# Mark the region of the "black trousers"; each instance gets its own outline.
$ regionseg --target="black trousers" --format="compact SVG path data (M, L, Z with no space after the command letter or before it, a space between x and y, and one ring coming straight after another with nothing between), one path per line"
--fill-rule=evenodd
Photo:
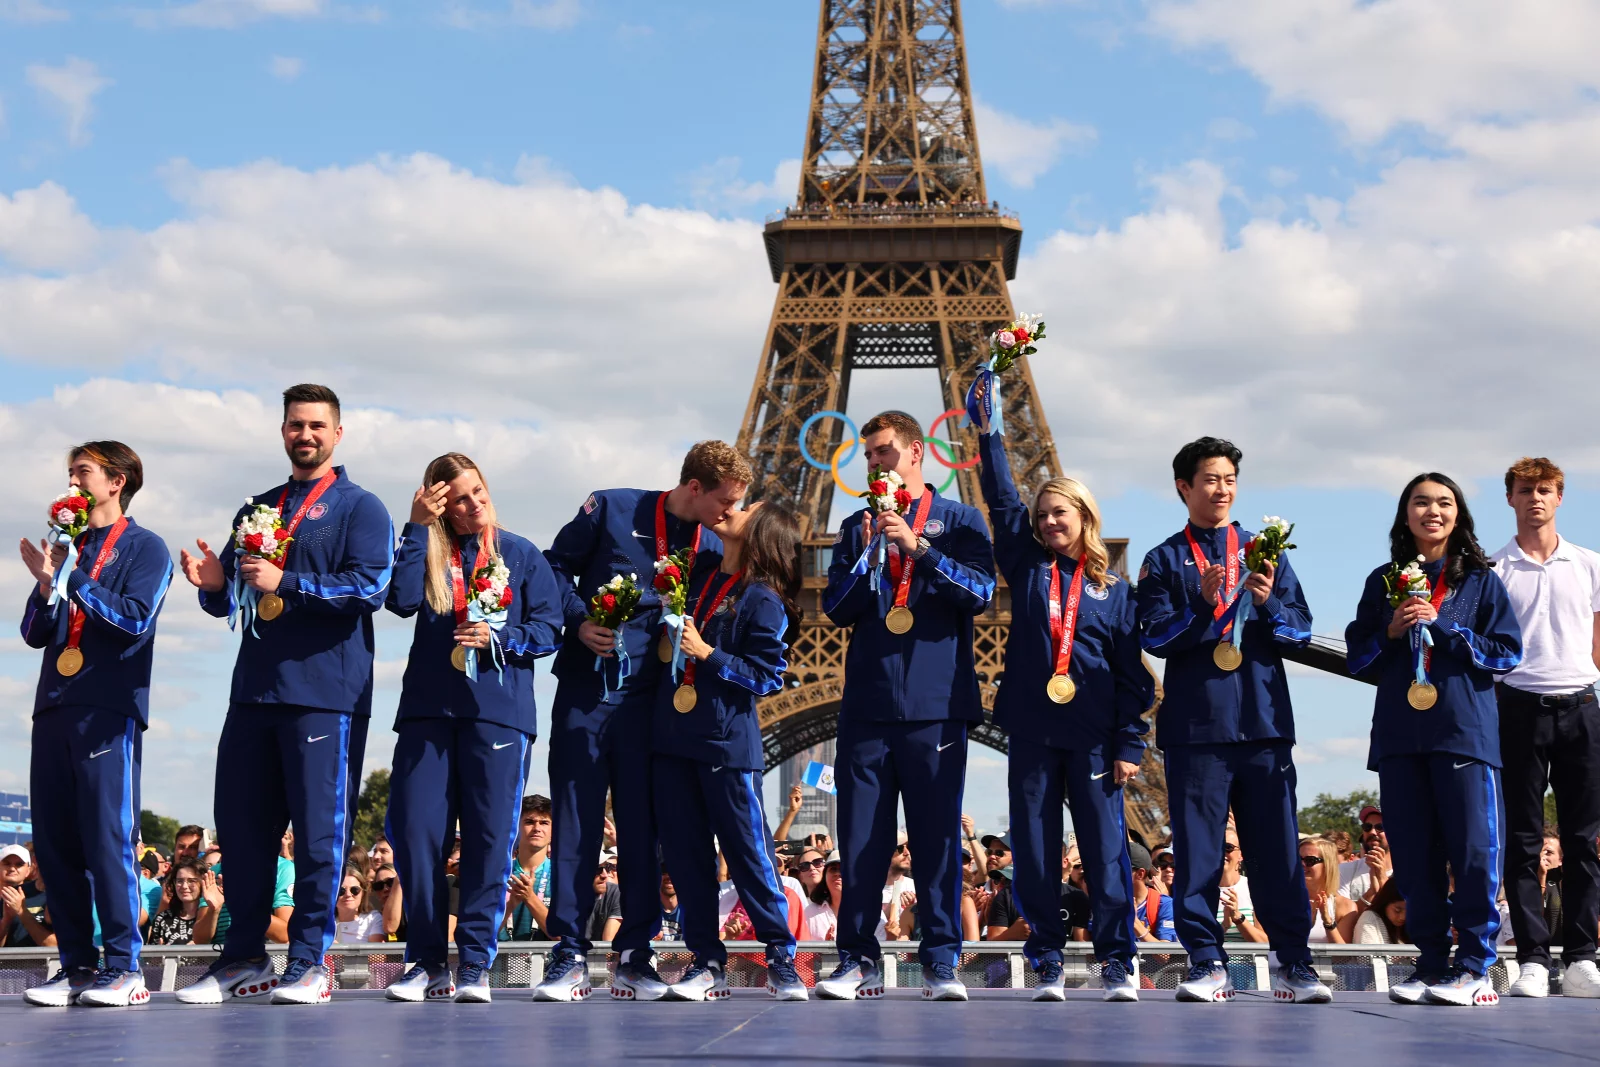
M1562 884L1565 928L1560 932L1564 963L1595 959L1600 912L1600 861L1595 842L1600 830L1600 705L1591 689L1563 698L1545 698L1502 684L1497 686L1507 831L1504 879L1519 963L1549 963L1552 932L1547 926L1538 876L1539 855L1543 837L1543 803L1547 785L1554 793L1563 855Z

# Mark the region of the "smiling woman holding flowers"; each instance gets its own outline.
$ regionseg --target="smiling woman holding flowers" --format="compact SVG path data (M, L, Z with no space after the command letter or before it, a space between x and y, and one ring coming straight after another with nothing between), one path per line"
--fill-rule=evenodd
M1494 962L1504 815L1495 680L1521 661L1522 636L1507 595L1475 537L1473 519L1457 483L1440 473L1414 476L1400 497L1390 536L1390 562L1372 572L1346 636L1351 673L1369 676L1377 685L1368 767L1379 773L1396 883L1406 902L1406 925L1420 953L1415 973L1389 990L1392 1001L1488 1006L1499 999L1485 972ZM1459 939L1453 967L1450 960L1453 927Z
M407 975L387 988L394 1000L490 1000L487 973L493 963L536 722L533 661L557 650L562 618L560 592L545 557L531 542L498 526L490 493L474 461L452 452L430 462L417 491L397 555L386 607L400 617L418 616L398 710L388 820L408 916ZM455 936L461 965L454 984L448 967L446 851L460 817L459 913Z

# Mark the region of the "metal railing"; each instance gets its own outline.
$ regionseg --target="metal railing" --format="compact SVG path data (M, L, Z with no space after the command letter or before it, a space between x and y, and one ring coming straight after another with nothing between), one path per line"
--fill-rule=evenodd
M1417 959L1414 945L1312 945L1314 968L1336 992L1384 991L1409 974ZM403 943L336 944L327 958L337 989L381 989L399 978L405 970ZM1037 983L1019 942L975 942L964 945L957 970L960 978L971 988L1026 989ZM151 990L174 991L197 980L220 953L215 947L192 946L146 946L140 962ZM490 979L495 988L528 989L542 980L546 953L554 946L549 942L502 942ZM17 994L52 977L59 967L54 948L0 949L0 994ZM1175 989L1188 965L1187 956L1176 943L1144 943L1139 946L1140 985L1147 989ZM1228 969L1236 989L1263 990L1270 989L1269 950L1265 944L1227 943ZM728 942L727 981L733 987L757 987L765 983L764 947L760 942ZM891 942L883 945L885 984L892 988L919 988L923 983L916 942ZM1093 988L1099 985L1099 966L1088 943L1070 943L1065 950L1066 985L1070 988ZM807 985L831 972L839 959L833 942L800 942L795 961ZM669 982L678 979L692 959L683 942L654 942L659 973ZM597 987L609 985L616 961L602 944L589 955L590 980ZM1498 990L1504 993L1511 979L1503 959L1492 967L1490 976ZM276 945L270 952L279 970L285 965L284 950Z

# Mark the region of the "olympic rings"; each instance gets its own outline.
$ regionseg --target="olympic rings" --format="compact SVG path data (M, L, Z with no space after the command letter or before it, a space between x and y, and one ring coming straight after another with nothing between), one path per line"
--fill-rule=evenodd
M856 456L855 449L859 447L857 439L857 428L845 413L829 410L817 412L808 418L802 425L799 437L799 445L802 458L810 465L819 470L826 471L830 470L830 464L819 461L810 454L806 441L809 430L819 420L830 417L836 418L845 423L849 430L849 440L847 444L853 449L850 456L842 462L848 463L853 461ZM840 460L836 452L832 466L835 471Z
M929 450L937 461L953 471L969 469L975 466L980 462L981 456L975 454L970 460L960 463L946 460L938 454L938 450L934 448ZM932 442L937 439L932 435L936 434L938 427L952 416L965 416L965 409L957 408L945 412L936 418L930 426L925 441ZM949 443L941 440L938 442L952 448Z
M829 468L836 486L840 491L852 497L861 497L862 493L851 488L844 484L838 469L841 454L847 448L855 446L857 442L855 438L850 438L840 444L835 450L832 462ZM957 479L957 470L948 462L941 459L940 462L952 469L944 484L935 491L946 495ZM935 447L931 449L937 458L937 447L953 449L951 443L930 436L923 438L925 442Z
M856 458L860 445L858 428L845 413L832 410L814 412L802 425L799 437L799 448L803 460L818 470L832 472L841 491L850 492L839 480L838 467L840 463L848 464ZM807 437L810 430L818 421L829 417L839 419L847 427L848 435L836 450L831 463L825 463L812 455L807 445ZM981 456L975 456L962 463L954 463L952 443L933 438L939 427L952 417L965 416L964 408L955 408L940 414L930 426L925 442L932 446L936 443L952 450L952 459L941 457L938 447L930 447L930 452L940 464L954 471L971 469L980 462ZM849 455L841 457L840 453L846 448L850 449ZM947 480L946 487L954 483ZM938 492L946 492L945 487Z

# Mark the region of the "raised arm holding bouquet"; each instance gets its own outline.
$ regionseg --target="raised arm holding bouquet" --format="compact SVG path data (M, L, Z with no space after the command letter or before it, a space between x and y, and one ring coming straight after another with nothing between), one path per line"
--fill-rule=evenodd
M980 434L1004 434L1003 402L1000 393L1000 376L1012 367L1019 358L1036 353L1034 342L1044 339L1045 323L1039 315L1025 315L990 334L989 341L991 357L979 370L966 396L966 411Z

